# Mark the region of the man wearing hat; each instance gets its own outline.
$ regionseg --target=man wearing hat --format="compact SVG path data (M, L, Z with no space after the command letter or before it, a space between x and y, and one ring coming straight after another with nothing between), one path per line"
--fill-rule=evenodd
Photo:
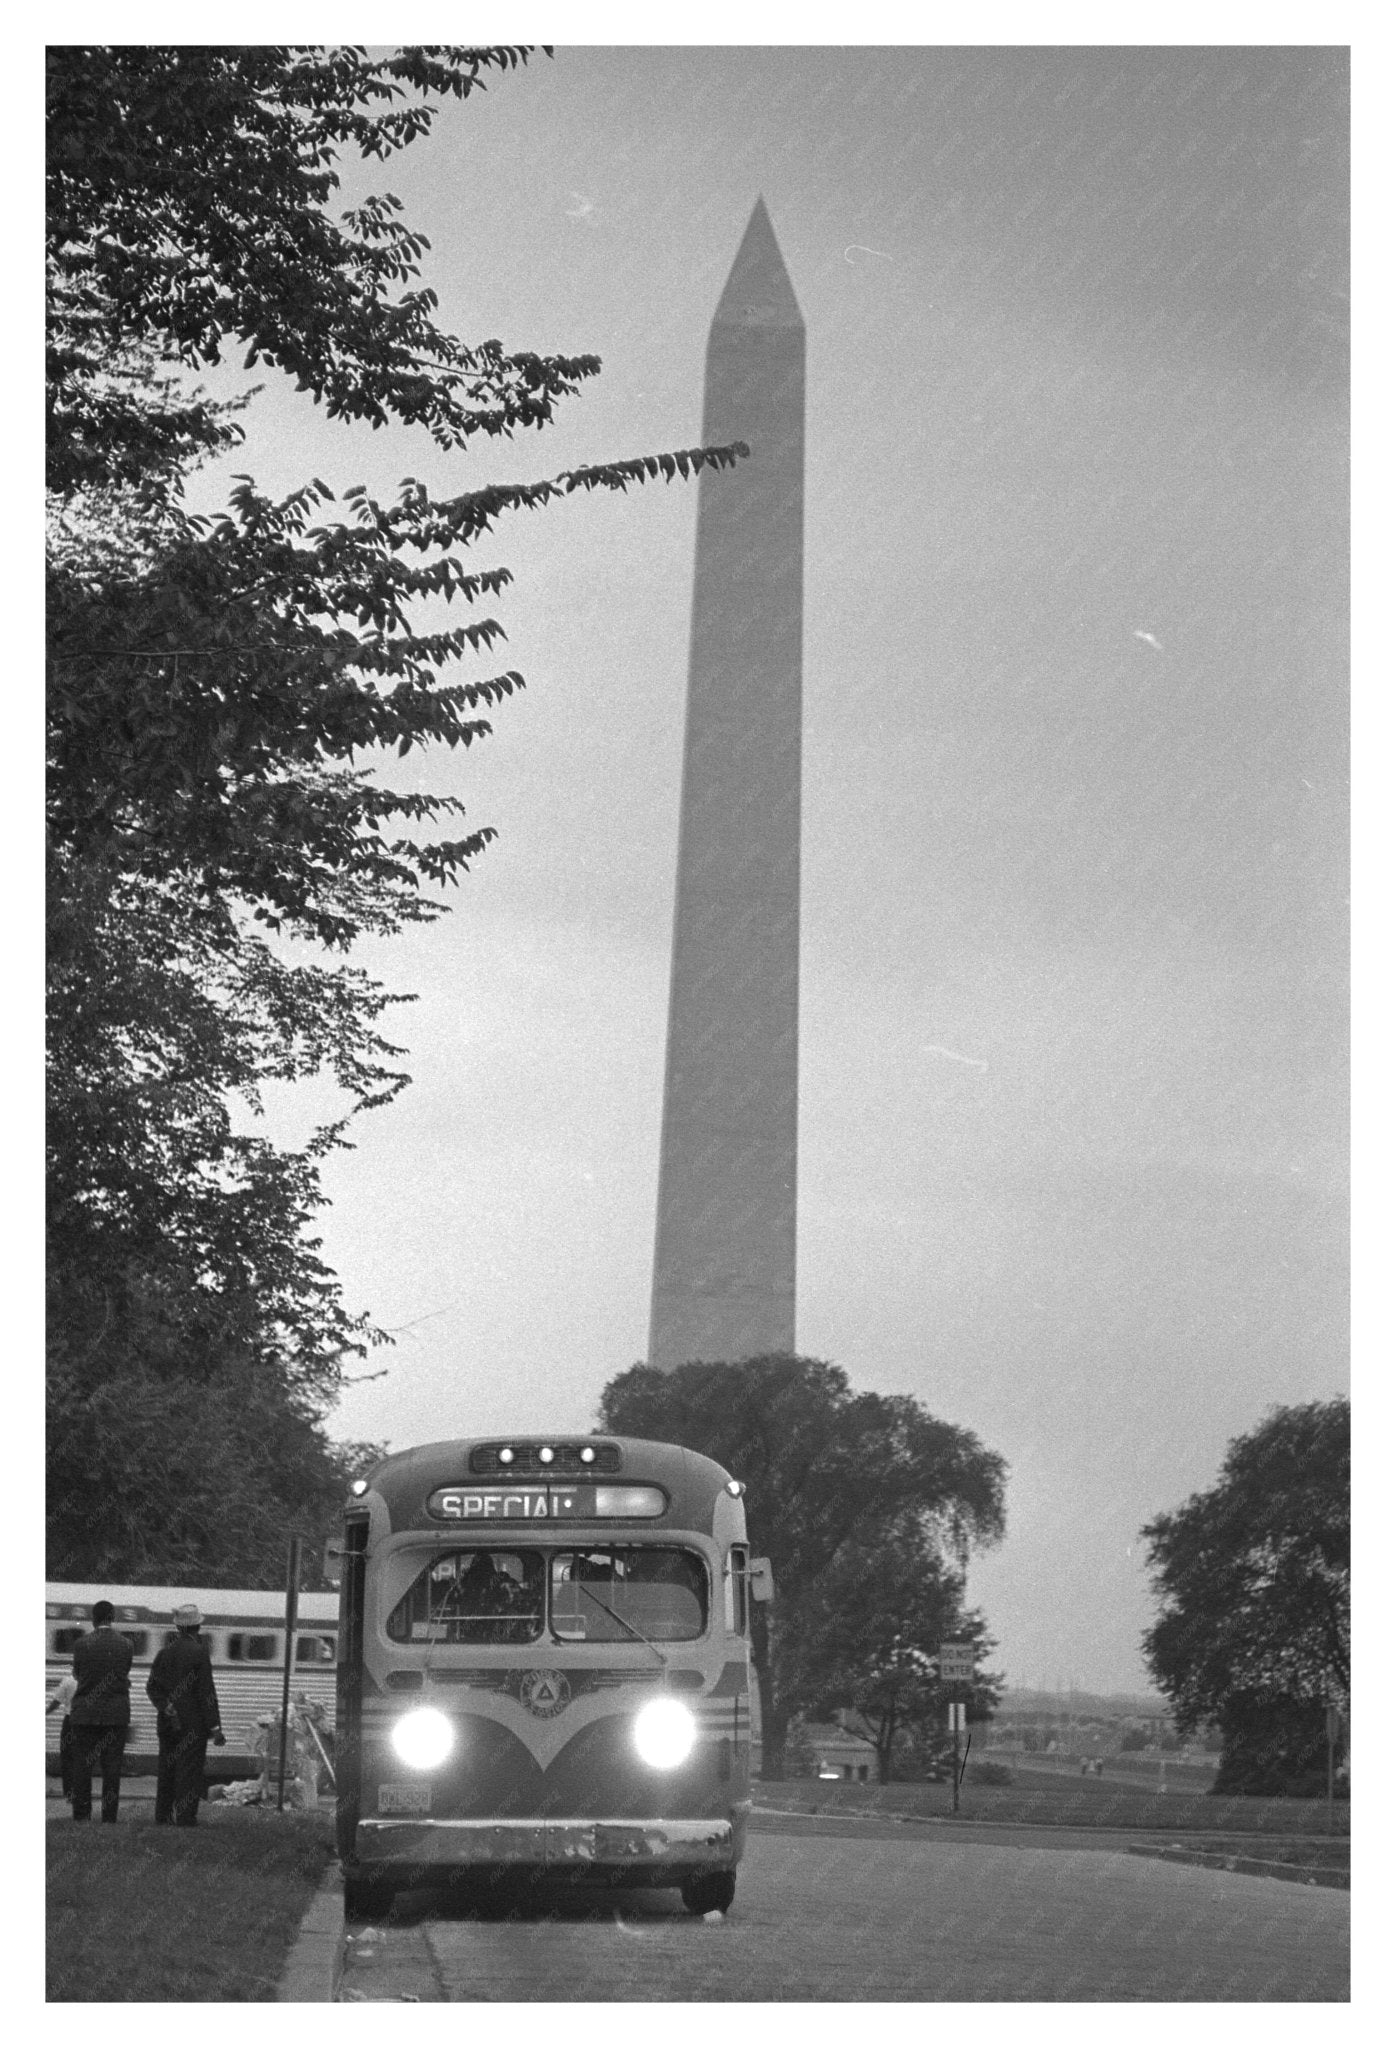
M196 1825L208 1742L222 1747L224 1741L208 1646L199 1633L202 1618L199 1608L191 1603L175 1608L172 1619L178 1633L156 1654L147 1682L147 1692L157 1710L158 1762L155 1824Z

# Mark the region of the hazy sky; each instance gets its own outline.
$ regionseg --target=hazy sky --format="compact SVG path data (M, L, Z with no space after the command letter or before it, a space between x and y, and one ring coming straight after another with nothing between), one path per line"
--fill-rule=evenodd
M445 323L471 339L599 353L606 371L548 434L447 460L424 439L330 428L286 389L258 401L238 461L268 487L421 479L442 491L697 441L707 326L756 195L764 194L808 328L808 408L798 1344L870 1389L912 1393L1009 1459L1008 1539L970 1571L1011 1681L1139 1688L1148 1600L1138 1527L1215 1476L1226 1442L1276 1403L1326 1397L1345 1386L1345 57L1328 49L602 49L562 50L440 118L432 138L345 190L393 189L434 245L425 265ZM362 957L418 1003L395 1017L415 1083L330 1169L323 1241L352 1302L402 1334L335 1416L336 1432L405 1443L451 1433L588 1426L603 1382L642 1356L647 1338L696 490L657 487L508 524L477 557L518 577L496 609L529 686L482 750L401 764L396 779L456 792L501 834L441 923Z

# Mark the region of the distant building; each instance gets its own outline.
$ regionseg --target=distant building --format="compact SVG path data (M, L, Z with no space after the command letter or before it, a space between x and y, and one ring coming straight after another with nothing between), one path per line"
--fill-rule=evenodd
M821 1779L857 1782L875 1782L878 1776L876 1749L871 1737L853 1725L844 1726L837 1722L804 1722L793 1731L792 1749L798 1754L802 1749L809 1758L813 1775Z

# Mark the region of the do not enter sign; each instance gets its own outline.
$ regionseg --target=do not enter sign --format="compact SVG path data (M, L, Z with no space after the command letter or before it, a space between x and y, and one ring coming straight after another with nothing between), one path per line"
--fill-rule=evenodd
M940 1674L943 1683L968 1683L974 1679L974 1647L967 1643L941 1643L940 1648Z

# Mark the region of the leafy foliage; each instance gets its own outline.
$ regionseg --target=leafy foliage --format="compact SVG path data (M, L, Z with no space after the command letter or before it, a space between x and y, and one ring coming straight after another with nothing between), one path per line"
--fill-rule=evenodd
M1183 1733L1214 1719L1223 1731L1223 1753L1218 1785L1236 1786L1240 1753L1256 1743L1265 1753L1265 1782L1285 1776L1287 1757L1297 1769L1311 1766L1312 1709L1326 1698L1345 1703L1350 1682L1349 1521L1350 1411L1346 1399L1275 1409L1257 1429L1230 1442L1218 1485L1149 1523L1143 1531L1162 1612L1143 1638L1146 1659Z
M48 1408L48 1574L58 1580L237 1586L284 1583L287 1540L298 1533L305 1539L307 1580L317 1582L319 1545L339 1515L350 1478L382 1451L380 1446L329 1443L312 1405L292 1395L276 1369L249 1365L202 1380L182 1374L160 1374L133 1360L92 1381L60 1363L50 1372Z
M328 1399L338 1387L341 1360L364 1349L366 1326L348 1315L308 1227L319 1204L318 1163L343 1137L345 1118L318 1131L302 1152L284 1152L238 1126L237 1098L255 1112L263 1085L330 1069L354 1104L388 1101L405 1080L387 1064L395 1049L372 1028L388 998L357 970L286 961L225 911L223 923L173 889L55 857L49 893L49 1154L50 1342L81 1376L100 1378L138 1363L161 1376L207 1381L237 1361L278 1367L299 1397Z
M1317 1798L1325 1795L1328 1783L1327 1713L1323 1701L1243 1689L1230 1696L1220 1715L1221 1756L1212 1790L1218 1796ZM1348 1788L1344 1756L1335 1756L1335 1790L1346 1796Z
M971 1644L977 1668L993 1648L982 1613L963 1607L963 1575L947 1559L920 1517L911 1513L870 1538L848 1542L805 1597L797 1597L798 1627L780 1629L774 1651L783 1691L811 1700L818 1713L849 1705L861 1715L875 1745L880 1782L888 1782L895 1754L915 1737L926 1743L934 1727L944 1727L952 1698L982 1716L998 1698L1002 1681L980 1672L971 1686L948 1686L939 1675L939 1649L946 1640Z
M761 1692L765 1771L779 1776L787 1728L798 1713L815 1711L846 1690L891 1701L887 1752L908 1703L896 1674L902 1655L940 1641L939 1630L952 1616L970 1640L978 1619L960 1615L959 1586L970 1545L995 1541L1003 1531L1004 1462L967 1431L937 1420L912 1397L854 1393L842 1369L807 1357L771 1356L735 1363L691 1363L667 1373L641 1364L612 1380L603 1391L599 1414L602 1429L679 1442L714 1458L746 1483L749 1534L755 1551L771 1557L778 1596L772 1608L753 1612L753 1660Z
M496 340L472 348L435 326L435 293L411 288L428 241L400 220L400 201L382 194L336 220L327 209L339 184L336 162L346 147L382 161L429 132L437 100L462 100L529 58L526 47L409 49L372 61L359 48L54 46L47 55L50 482L61 491L108 480L144 483L161 460L225 446L226 422L197 395L159 415L126 390L119 367L133 346L193 367L216 365L230 348L285 370L335 417L381 426L391 418L427 429L442 448L549 422L555 403L600 368L596 358L507 354Z
M424 746L471 747L524 679L495 662L504 629L485 607L509 586L508 569L464 562L504 514L733 464L744 449L684 449L436 499L409 477L389 503L315 479L277 501L240 476L221 515L191 516L180 495L191 466L237 446L244 402L212 403L191 376L236 350L287 372L335 419L422 427L443 449L545 426L600 362L466 343L435 325L435 294L415 283L427 245L388 194L332 217L340 152L385 159L428 131L435 108L526 62L525 48L424 47L373 60L353 48L60 46L48 52L50 1351L56 1433L51 1562L104 1558L104 1571L173 1570L208 1550L180 1524L162 1488L195 1486L189 1458L226 1456L222 1484L242 1488L225 1526L261 1531L267 1572L277 1575L289 1509L341 1483L318 1420L374 1332L347 1309L314 1235L321 1165L359 1111L390 1102L407 1080L379 1023L393 998L345 958L357 940L434 917L494 832L466 823L458 798L390 787L383 763ZM296 1151L247 1132L269 1083L331 1075L344 1108ZM144 1494L93 1493L86 1413L105 1415ZM262 1435L236 1426L239 1399L284 1430L298 1477L278 1494ZM156 1434L153 1463L118 1425L129 1415ZM136 1526L164 1531L158 1557Z
M535 509L570 494L731 465L734 450L692 450L578 469L536 484L495 487L436 502L411 478L387 508L356 487L345 493L356 523L310 526L330 490L317 480L276 504L240 479L228 513L214 520L187 515L174 502L84 497L54 509L49 584L51 835L54 843L150 877L184 869L202 889L235 894L260 922L343 948L362 934L437 914L418 889L457 880L493 835L487 827L458 840L387 837L387 827L420 828L462 811L457 799L391 791L354 760L434 743L466 748L491 730L481 713L523 686L518 672L439 683L439 671L502 640L503 628L490 616L441 631L413 630L414 607L428 598L474 604L508 586L507 569L467 572L459 557L506 510Z

